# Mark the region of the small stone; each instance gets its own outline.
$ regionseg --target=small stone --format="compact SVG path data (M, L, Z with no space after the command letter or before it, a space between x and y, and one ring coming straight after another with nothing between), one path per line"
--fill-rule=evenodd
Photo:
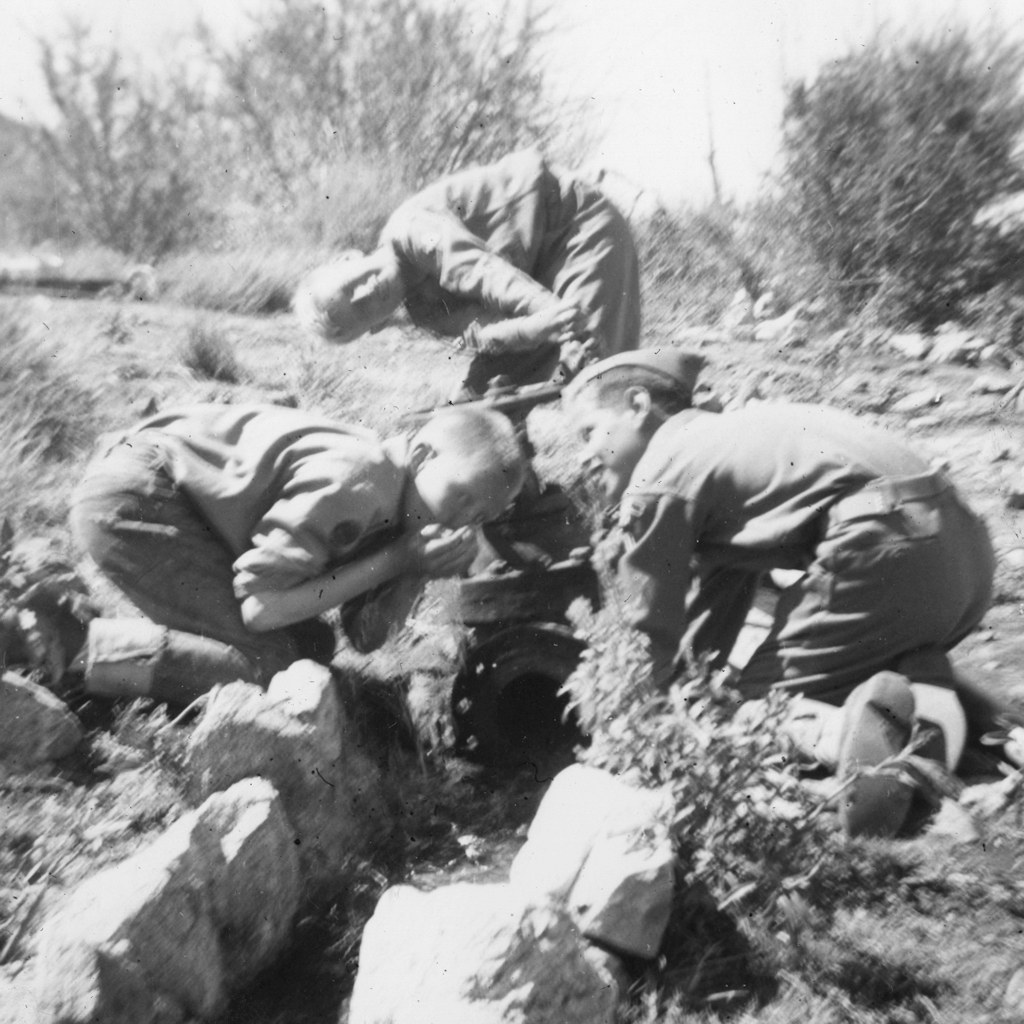
M1002 394L1008 392L1013 386L1015 382L1011 377L1005 375L985 374L980 374L972 383L968 389L970 393L981 394Z
M922 334L914 332L915 333L901 333L892 335L888 340L888 345L907 358L918 360L924 359L931 350L932 344L929 339Z
M940 404L943 399L942 394L932 387L907 394L892 405L890 411L900 413L911 413L920 411Z
M45 688L9 670L0 679L0 759L22 767L29 767L45 763L68 755L78 746L85 733L78 719L59 698Z
M1014 364L1014 355L1003 346L998 344L986 344L979 352L979 359L981 363L988 365L996 366L1004 369L1008 369Z
M1016 569L1024 569L1024 547L1017 547L1011 549L1004 554L1003 558L1003 562L1010 567Z
M1024 968L1019 968L1011 977L1003 997L1003 1004L1004 1008L1013 1012L1020 1017L1024 1017Z
M981 837L972 816L966 808L949 798L943 798L938 811L927 828L927 835L941 837L959 843L970 843L976 841Z
M722 316L722 326L729 330L746 324L754 323L754 306L750 296L745 288L740 288L734 296L729 306Z
M951 331L938 334L927 356L928 362L944 364L958 364L965 365L977 359L977 350L972 346L973 336L970 332L962 331Z

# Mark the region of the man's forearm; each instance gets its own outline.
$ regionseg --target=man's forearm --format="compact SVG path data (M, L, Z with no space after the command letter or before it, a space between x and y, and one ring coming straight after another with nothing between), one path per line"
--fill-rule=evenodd
M247 628L258 633L280 628L312 618L349 601L360 594L400 575L408 569L408 557L404 545L397 541L357 561L346 564L285 590L268 590L249 595L241 603L241 614Z
M535 349L542 343L536 321L532 315L505 319L482 325L477 323L471 324L464 336L468 347L476 351L487 354L496 354Z

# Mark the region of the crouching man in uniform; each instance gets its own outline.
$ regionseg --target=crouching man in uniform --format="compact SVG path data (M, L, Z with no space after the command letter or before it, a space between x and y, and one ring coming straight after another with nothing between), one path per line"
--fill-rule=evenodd
M133 602L146 618L92 620L83 657L85 692L108 697L144 696L185 704L219 684L239 679L267 686L274 674L302 657L329 663L335 648L333 628L319 616L340 607L342 627L357 651L372 650L406 619L427 579L462 574L477 552L474 526L499 516L521 488L526 466L511 423L491 410L459 409L437 413L412 436L382 439L366 430L305 411L275 406L206 404L165 411L103 444L74 494L70 520L78 543L105 576Z
M637 347L640 325L640 297L637 252L627 220L598 189L547 162L539 152L526 149L491 164L471 167L443 178L407 199L386 222L377 249L367 255L352 253L314 271L298 288L294 303L297 316L305 327L331 342L348 343L379 325L403 303L414 324L456 339L472 356L459 398L480 397L494 378L515 386L547 382L587 361Z
M717 414L690 407L702 358L676 349L627 353L592 364L579 374L563 394L585 445L584 463L611 503L618 502L622 549L616 571L631 608L631 623L650 637L657 680L669 680L682 650L711 657L713 665L724 667L765 573L777 568L802 572L780 595L769 632L733 680L743 699L759 699L776 687L801 695L790 726L798 747L846 776L881 762L907 744L915 717L938 730L924 754L956 767L968 728L946 652L978 625L990 601L995 561L986 527L959 496L952 482L887 432L839 410L799 404L758 404ZM914 790L891 777L866 775L848 789L840 813L847 834L894 835L906 817Z

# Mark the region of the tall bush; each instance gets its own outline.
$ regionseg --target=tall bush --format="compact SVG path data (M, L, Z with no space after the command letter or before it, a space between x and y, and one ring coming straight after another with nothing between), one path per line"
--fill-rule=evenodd
M471 161L486 161L528 143L542 144L554 138L559 116L550 99L538 45L547 31L543 16L531 5L487 15L466 0L456 0L440 5L418 0L278 0L252 17L251 28L238 43L220 43L210 30L201 30L207 54L217 70L220 114L227 144L243 158L234 165L250 193L295 202L312 188L329 194L339 183L332 172L357 157L369 157L389 182L397 172L409 189Z
M785 184L799 212L801 226L847 311L873 301L891 315L930 324L948 318L961 300L996 283L1005 254L992 252L976 222L979 212L999 198L1024 187L1019 141L1024 124L1024 100L1020 87L1024 47L1004 35L971 33L962 28L948 28L929 37L902 39L880 34L862 50L823 68L814 80L791 86L784 116Z
M157 81L130 67L126 55L115 45L101 42L96 32L74 21L57 40L40 40L41 65L56 117L52 124L37 127L36 145L55 171L59 206L82 237L139 259L151 260L200 236L209 215L202 198L202 183L193 159L200 150L192 134L191 112L195 104L187 91Z

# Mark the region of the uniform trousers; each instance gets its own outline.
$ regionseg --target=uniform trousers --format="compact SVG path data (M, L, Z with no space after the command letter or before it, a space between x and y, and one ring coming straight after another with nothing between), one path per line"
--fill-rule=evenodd
M158 431L141 431L102 446L72 498L71 525L79 546L92 557L100 571L148 618L159 625L221 643L225 649L212 659L222 665L208 665L209 659L199 659L214 682L237 677L266 686L272 676L301 657L311 657L327 663L334 649L334 632L320 620L259 634L246 628L233 589L233 553L172 478L168 457Z

